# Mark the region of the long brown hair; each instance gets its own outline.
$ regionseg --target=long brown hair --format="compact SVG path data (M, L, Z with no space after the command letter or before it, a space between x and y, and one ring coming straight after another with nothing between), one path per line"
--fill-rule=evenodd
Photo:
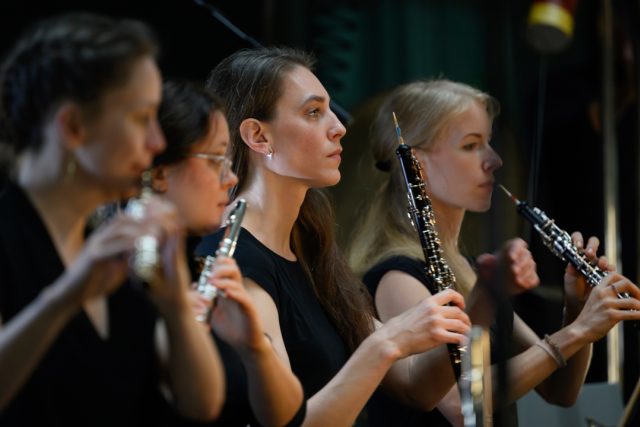
M484 105L491 121L499 113L499 104L493 97L465 84L442 79L429 81L417 81L396 88L385 100L379 109L371 128L370 145L376 167L385 175L384 182L377 192L371 205L367 210L363 220L356 229L349 250L349 262L353 269L360 274L379 262L392 256L400 255L423 259L423 253L415 230L407 219L406 189L400 166L395 154L397 141L392 121L392 111L398 115L405 143L412 147L420 147L428 151L453 117L464 112L475 102ZM460 291L466 293L476 280L460 262L455 249L444 244L445 256L456 276Z
M316 295L338 330L350 351L354 351L362 341L373 329L372 305L366 290L351 271L339 249L335 239L333 207L325 192L318 189L308 189L291 235L291 246L311 282ZM234 190L235 195L241 191L249 180L249 150L239 134L240 123L249 117L266 122L273 118L276 104L283 92L282 82L287 73L299 65L312 70L313 59L305 53L287 48L263 48L237 52L224 60L211 72L207 84L208 88L222 97L227 104L234 170L239 179L239 184Z

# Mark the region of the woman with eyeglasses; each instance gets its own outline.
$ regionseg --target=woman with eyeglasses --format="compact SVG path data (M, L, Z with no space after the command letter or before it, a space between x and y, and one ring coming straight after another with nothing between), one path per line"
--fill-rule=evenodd
M161 379L167 382L174 408L185 417L206 421L218 416L224 395L223 369L215 346L193 317L183 234L174 208L157 197L149 199L146 221L122 214L85 237L86 217L100 205L133 196L139 187L141 173L150 167L153 157L166 147L156 117L161 98L161 76L154 57L158 48L150 30L140 22L87 14L68 14L38 22L20 38L0 68L0 127L8 132L1 139L16 152L15 170L0 195L0 426L68 425L117 426L156 425L161 397L157 389ZM146 290L131 281L130 256L140 238L154 233L160 250L157 274Z
M179 218L190 236L188 248L193 249L203 235L217 230L229 201L228 191L239 182L231 168L231 161L228 156L229 132L221 100L200 86L185 82L166 82L163 88L163 98L159 111L159 121L166 138L166 150L155 158L152 172L154 189L176 206ZM210 325L225 366L227 393L222 413L214 424L228 426L245 426L256 421L262 426L283 425L304 416L302 389L297 379L280 360L264 332L264 327L255 307L243 286L240 271L232 258L218 258L210 282L226 294L226 298L218 297L213 308L210 302L193 290L197 312L213 309ZM191 270L196 282L198 273L195 268ZM188 256L193 260L193 250L188 250Z

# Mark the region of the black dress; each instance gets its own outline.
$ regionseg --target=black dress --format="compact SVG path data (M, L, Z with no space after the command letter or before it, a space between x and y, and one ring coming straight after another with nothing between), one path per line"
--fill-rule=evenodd
M109 336L106 340L99 336L83 310L71 318L53 342L25 384L0 415L0 426L64 425L121 426L146 425L156 420L155 415L165 409L157 389L158 369L155 355L154 334L157 312L142 292L125 283L108 300ZM22 190L16 185L9 182L0 196L0 313L5 326L46 287L54 282L66 270L40 217Z
M450 427L451 425L437 408L429 412L419 410L403 404L389 396L379 388L371 398L367 406L369 417L369 426L374 427L386 427L390 426L405 427L418 426L441 427ZM413 277L427 287L427 277L425 273L425 265L424 261L404 256L394 256L381 261L365 273L363 281L374 299L380 281L385 274L393 270L405 273ZM511 404L499 412L494 414L494 426L501 425L499 420L503 420L505 426L517 426L517 412L515 404ZM499 315L502 331L507 337L511 337L513 328L513 312L508 304L500 306ZM496 352L497 343L496 336L497 331L496 324L490 327L491 347L491 359L493 364L506 360L502 353Z
M201 422L189 420L174 413L171 420L168 424L181 427L219 426L230 427L244 427L248 425L255 426L259 425L252 413L248 396L248 384L246 371L241 359L234 348L218 337L215 333L211 332L212 338L215 342L223 365L226 381L224 405L218 418L212 422ZM197 282L202 267L196 260L195 253L202 240L201 237L192 236L187 239L187 257L193 282ZM202 256L215 254L215 250L200 255Z
M349 356L346 347L334 325L329 318L315 295L312 286L299 263L290 261L271 251L246 230L241 229L234 257L238 264L243 276L252 280L264 289L272 298L278 311L280 327L293 372L299 379L303 387L306 399L311 397L328 383L337 373L346 362ZM217 233L206 237L196 251L199 256L214 253L223 234L222 230Z

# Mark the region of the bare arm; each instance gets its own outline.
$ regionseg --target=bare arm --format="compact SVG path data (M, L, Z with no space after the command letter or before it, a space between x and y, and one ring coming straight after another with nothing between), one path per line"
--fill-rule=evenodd
M640 309L640 292L637 287L627 279L617 273L610 273L597 287L593 288L585 306L574 321L551 336L552 341L557 345L567 362L567 366L559 370L555 361L543 350L535 346L514 358L514 369L524 366L536 366L536 369L524 369L512 391L512 399L517 399L533 387L547 400L556 404L566 406L574 404L585 376L588 366L591 349L591 343L603 337L618 321L625 320L640 319L640 311L629 311ZM618 299L614 290L628 292L633 298L626 300Z
M184 240L176 227L167 227L167 241L163 246L163 275L150 288L150 294L162 318L156 337L156 347L161 362L166 371L175 406L182 415L199 420L211 420L217 417L221 410L224 398L224 372L216 347L208 333L195 319L188 294L189 275L183 248Z
M33 371L58 335L70 319L80 311L84 302L107 295L122 284L127 270L127 261L120 256L132 247L139 230L136 224L126 218L118 218L90 238L76 260L54 283L47 287L27 306L0 329L0 405L0 409L5 408L31 375Z
M0 382L0 410L3 410L28 379L44 355L58 335L73 315L79 311L81 306L79 302L73 303L69 297L63 293L63 286L57 282L47 288L30 304L26 307L8 323L0 328Z
M415 355L396 363L383 383L385 390L406 404L425 410L432 410L455 384L455 379L447 346L443 345L420 355ZM376 292L375 303L380 319L384 323L396 316L407 311L417 303L431 295L427 288L419 281L410 275L401 271L393 270L385 274L381 279Z
M592 350L592 341L587 340L584 344L574 355L567 359L567 366L561 369L557 369L536 387L537 392L548 402L564 406L568 406L574 404L578 396L589 366ZM570 339L581 331L588 334L602 326L596 323L585 323L586 317L591 321L599 319L597 304L590 303L586 310L592 313L581 318L580 316L590 295L591 289L585 278L576 271L572 266L568 265L564 275L565 291L565 300L563 322L563 330L568 329L574 331ZM609 265L605 257L596 257L600 241L595 237L589 238L585 248L582 234L575 231L572 235L572 243L580 250L584 248L587 259L597 265L603 271L613 272L613 266ZM535 342L537 338L524 323L520 321L516 341L524 341L525 345ZM604 318L600 318L606 324L612 325ZM605 291L604 298L610 296ZM566 338L561 336L557 340L563 340ZM577 325L571 325L577 320ZM599 295L592 297L597 299Z
M443 345L434 350L409 358L397 365L409 364L394 378L400 381L385 381L385 384L392 393L399 397L406 403L425 410L431 410L435 407L460 408L451 399L455 398L459 401L455 388L455 381L447 347ZM408 274L400 271L390 271L382 277L375 295L375 303L382 322L408 310L419 301L431 295L424 284ZM485 260L491 267L484 280L495 280L496 274L506 274L509 280L517 283L521 290L537 285L538 280L535 270L535 264L523 241L517 239L507 243L500 258L493 256ZM468 298L467 312L473 323L488 326L493 322L495 311L491 304L490 296L485 287L475 286ZM441 402L446 395L447 402ZM463 309L465 304L459 304Z
M252 298L260 299L260 304L275 307L270 297L264 292L253 292L251 296L242 284L239 271L233 259L218 259L212 283L226 293L227 297L219 300L213 312L211 324L216 333L236 349L247 372L250 405L260 424L267 426L277 426L284 425L290 421L303 403L303 390L297 378L292 372L287 359L278 357L278 353L271 342L272 338L267 337L263 324ZM245 280L248 287L258 287L249 280Z
M335 377L317 393L308 400L307 413L304 425L313 425L351 426L371 395L382 380L393 363L411 354L423 352L446 340L459 341L463 338L458 332L449 332L442 327L442 323L446 321L442 312L456 310L463 316L459 309L441 306L457 297L461 299L459 294L449 291L437 297L423 301L411 310L391 320L363 341ZM286 351L279 326L277 310L271 299L265 291L257 285L248 281L247 288L252 295L263 320L266 332L272 337L274 346L282 360L289 360ZM467 330L465 322L455 319L456 327L449 328L455 331L459 329Z

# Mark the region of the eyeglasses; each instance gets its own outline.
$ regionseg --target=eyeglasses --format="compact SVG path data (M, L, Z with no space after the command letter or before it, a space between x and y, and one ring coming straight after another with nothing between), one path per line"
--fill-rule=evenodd
M210 161L216 171L220 167L220 181L222 182L226 180L230 177L232 165L232 160L224 155L217 155L206 153L192 153L187 156L192 157L205 159Z

